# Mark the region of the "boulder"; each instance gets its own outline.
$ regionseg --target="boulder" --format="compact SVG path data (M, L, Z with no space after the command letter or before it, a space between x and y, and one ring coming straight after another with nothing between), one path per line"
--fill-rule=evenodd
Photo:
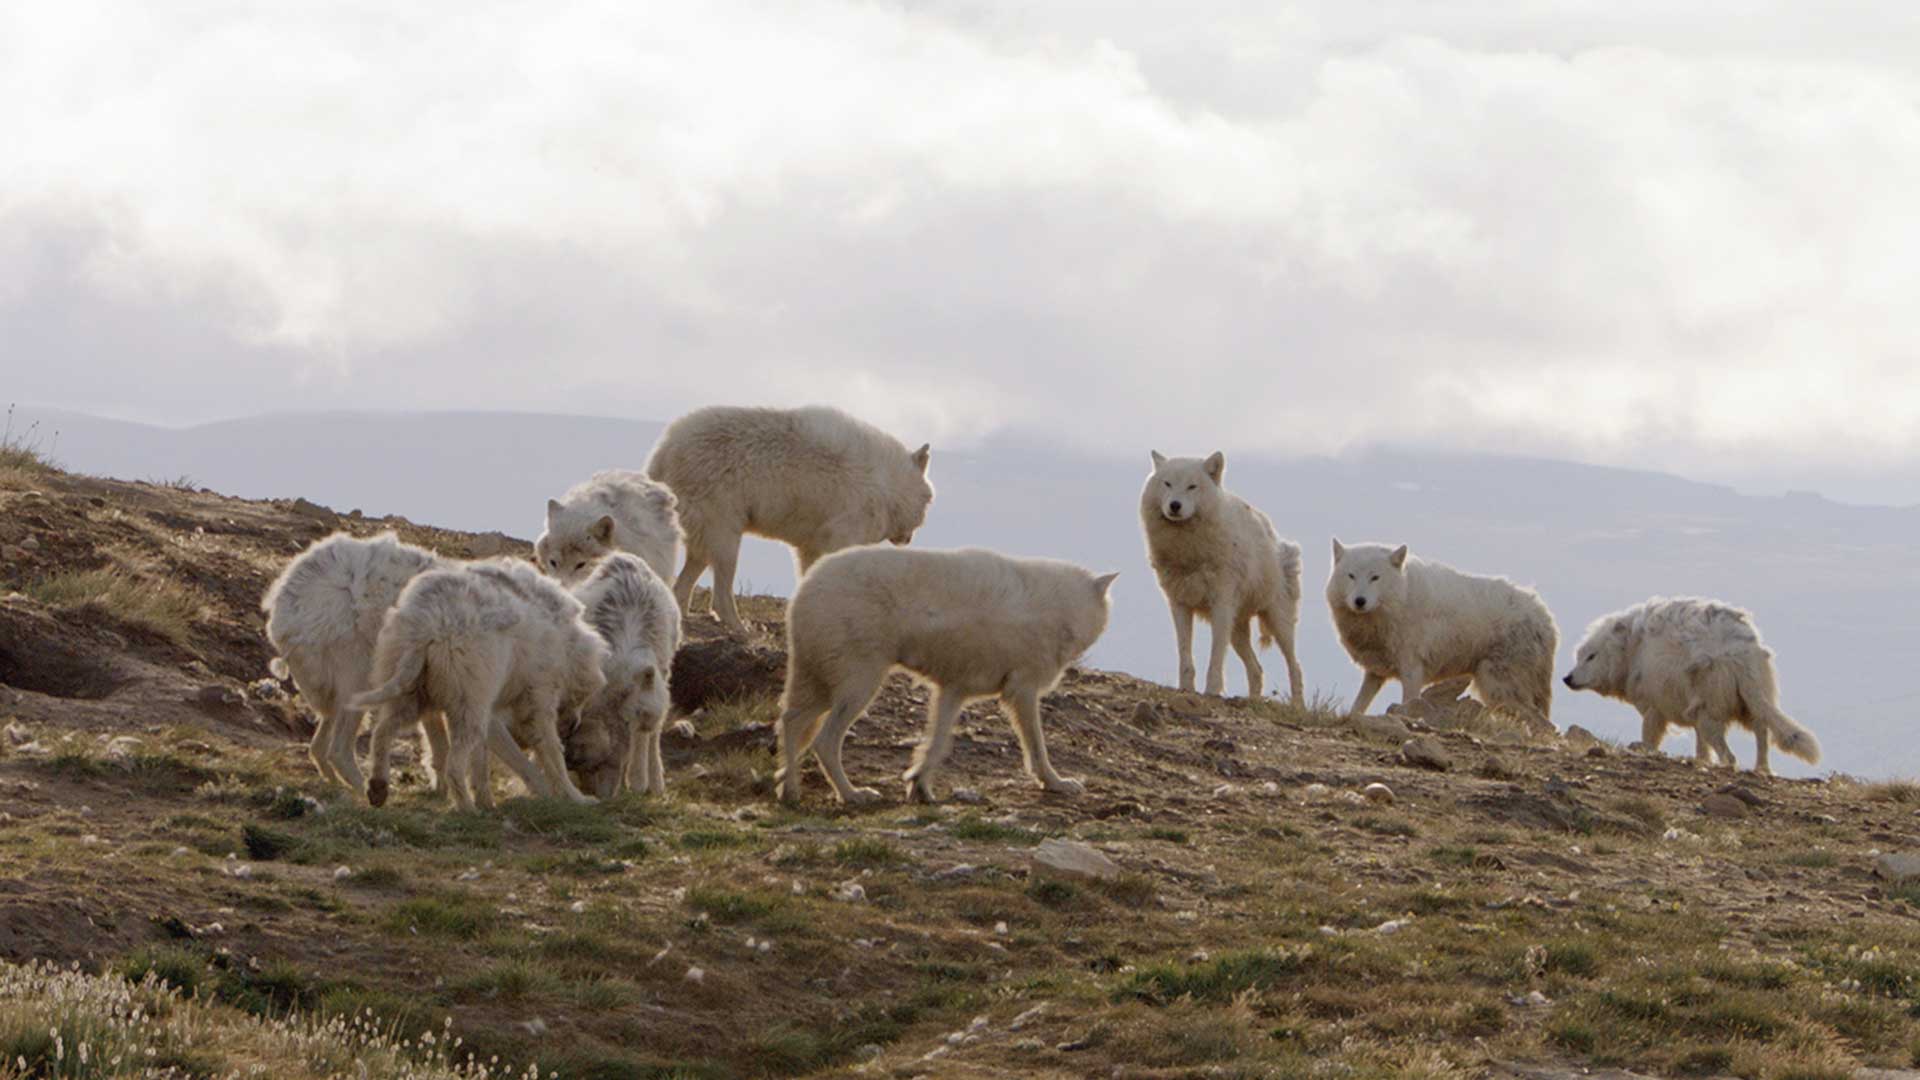
M1121 868L1108 856L1087 844L1077 841L1049 838L1041 842L1034 850L1032 858L1036 870L1046 870L1066 877L1090 880L1109 880L1120 876Z

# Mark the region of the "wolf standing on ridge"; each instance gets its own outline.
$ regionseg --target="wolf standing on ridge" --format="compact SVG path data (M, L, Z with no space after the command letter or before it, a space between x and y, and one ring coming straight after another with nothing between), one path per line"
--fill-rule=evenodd
M603 470L567 491L560 500L548 500L545 529L536 541L534 562L543 571L571 589L585 580L601 557L613 551L626 551L639 557L664 580L671 580L681 536L676 511L676 498L668 487L632 470Z
M954 724L966 700L997 695L1011 714L1027 772L1047 791L1079 795L1084 785L1056 773L1048 757L1039 711L1039 696L1055 686L1065 670L1103 633L1109 613L1108 590L1116 574L1098 575L1066 562L1008 556L980 549L933 551L862 546L827 557L802 579L790 603L787 627L790 660L777 733L779 761L774 783L781 799L794 802L800 795L800 769L811 748L842 803L863 803L880 797L878 791L851 785L840 762L844 737L897 665L933 684L926 734L904 776L909 800L934 802L932 778L950 751Z
M672 588L683 613L688 609L695 583L710 564L713 569L712 608L732 635L746 633L735 607L733 585L742 534L752 533L791 544L801 576L821 557L850 546L886 541L905 546L923 523L934 491L926 476L931 450L926 444L912 452L890 435L839 410L822 406L787 409L714 406L694 411L669 424L649 459L647 474L673 490L685 539L686 561Z
M1277 643L1288 668L1291 701L1303 703L1303 676L1293 649L1301 595L1301 548L1278 536L1268 516L1223 488L1224 455L1218 451L1206 458L1169 458L1151 450L1153 468L1142 492L1139 509L1152 565L1170 607L1175 630L1180 690L1193 691L1196 673L1192 653L1194 615L1207 619L1212 629L1206 693L1223 696L1225 655L1229 639L1245 668L1250 698L1261 697L1264 674L1252 640L1251 623L1260 620L1262 645Z
M1401 681L1404 704L1412 705L1427 684L1470 675L1474 694L1491 710L1507 713L1538 729L1553 731L1550 719L1554 659L1559 635L1551 614L1537 593L1502 578L1473 575L1411 556L1405 545L1393 549L1377 544L1347 546L1333 539L1334 566L1325 592L1342 644L1364 674L1351 714L1363 715L1387 678Z
M1669 725L1695 728L1697 760L1705 762L1715 753L1725 765L1738 766L1724 736L1729 723L1752 731L1757 741L1755 772L1769 774L1769 737L1777 738L1780 750L1813 764L1819 762L1820 748L1814 735L1780 710L1772 656L1747 612L1716 601L1697 598L1653 599L1594 621L1576 652L1576 664L1563 680L1570 689L1592 691L1633 704L1643 717L1642 743L1657 751Z

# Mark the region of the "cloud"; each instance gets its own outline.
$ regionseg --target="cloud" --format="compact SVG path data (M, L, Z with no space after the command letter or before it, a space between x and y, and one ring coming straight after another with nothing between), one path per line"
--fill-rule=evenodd
M1551 18L1494 5L1218 5L1170 19L1161 5L722 3L690 5L330 4L293 14L217 6L17 5L0 17L0 136L30 152L0 158L0 316L42 400L156 419L193 419L278 405L541 408L664 416L706 399L835 400L948 445L1019 427L1087 446L1140 442L1317 452L1380 441L1526 450L1711 471L1719 461L1911 461L1920 424L1920 369L1906 324L1920 241L1910 195L1920 183L1920 84L1900 58L1913 32L1864 6L1842 16L1755 15L1742 6L1567 5Z

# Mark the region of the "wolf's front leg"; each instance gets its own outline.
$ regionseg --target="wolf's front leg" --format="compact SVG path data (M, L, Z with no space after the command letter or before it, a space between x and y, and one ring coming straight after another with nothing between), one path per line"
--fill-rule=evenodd
M1363 679L1349 714L1353 717L1364 716L1372 702L1384 684L1386 678L1370 671L1363 673Z
M1194 691L1196 671L1192 653L1194 609L1170 598L1169 604L1176 637L1176 653L1179 689L1188 692Z
M1424 666L1417 662L1403 662L1399 667L1399 677L1402 687L1402 706L1409 710L1413 710L1421 699L1421 693L1425 689L1427 678Z
M1228 598L1216 597L1212 599L1208 617L1210 628L1210 657L1206 680L1206 694L1225 697L1225 661L1228 645L1231 639L1235 605Z
M1056 772L1050 762L1041 725L1037 690L1023 689L1010 694L1005 698L1014 715L1016 734L1021 744L1026 769L1047 791L1069 795L1078 795L1084 792L1085 786L1081 780L1063 777Z

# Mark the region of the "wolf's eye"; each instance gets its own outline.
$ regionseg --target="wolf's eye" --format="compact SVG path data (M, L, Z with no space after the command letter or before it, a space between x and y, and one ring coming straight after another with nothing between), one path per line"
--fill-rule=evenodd
M1376 582L1380 579L1378 574L1374 574L1370 576L1370 582Z
M549 559L548 563L551 568L557 569L557 559Z
M1188 484L1186 490L1191 491L1196 490L1197 486L1196 484Z
M1163 486L1171 490L1172 485L1171 480L1163 481Z
M584 561L578 561L575 565L574 569L577 571L583 569L588 564Z
M1350 581L1357 580L1354 573L1349 572L1347 575Z

